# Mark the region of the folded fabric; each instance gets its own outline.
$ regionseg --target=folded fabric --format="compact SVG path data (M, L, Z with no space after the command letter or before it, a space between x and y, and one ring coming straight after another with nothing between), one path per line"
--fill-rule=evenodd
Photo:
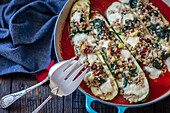
M46 68L50 63L52 58L51 59L53 40L52 35L55 23L59 13L66 0L12 0L1 0L0 3L0 75L17 72L31 73L35 73L41 70Z

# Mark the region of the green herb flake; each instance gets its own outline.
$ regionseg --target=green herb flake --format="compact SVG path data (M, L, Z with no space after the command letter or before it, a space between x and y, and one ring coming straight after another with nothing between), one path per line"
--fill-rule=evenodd
M124 80L123 84L124 88L126 87L128 82L124 76Z
M165 51L163 51L162 54L162 59L165 60L169 57L170 57L170 53L165 54Z
M106 80L102 78L100 78L99 83L100 81L100 85L99 86L106 82Z
M153 52L152 53L152 66L156 68L157 69L162 70L162 67L157 60L154 59Z
M160 70L162 69L162 67L157 60L153 59L152 62L152 66Z
M135 8L137 5L137 0L129 0L129 4L131 8Z
M131 67L129 67L130 76L133 77L134 77L138 74L136 73L137 69L137 65L136 68L131 70Z

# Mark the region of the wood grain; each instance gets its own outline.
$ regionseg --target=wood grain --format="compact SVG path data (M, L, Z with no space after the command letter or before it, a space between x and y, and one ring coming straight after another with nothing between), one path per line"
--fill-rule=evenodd
M11 90L11 83L12 83L11 79L11 75L3 75L5 76L0 76L0 97L2 97L8 94L10 94ZM6 109L0 109L0 113L9 113L10 109L10 107Z
M86 109L85 108L85 97L83 93L82 93L78 90L76 90L73 94L66 97L59 97L55 96L41 109L39 113L87 113ZM37 88L26 95L22 97L8 108L6 109L1 109L0 107L0 113L30 113L47 98L50 94L50 92L49 83L46 83L38 88ZM27 88L37 83L38 83L34 75L25 74L21 73L17 73L8 75L2 76L0 76L0 97L1 97L7 94L17 92ZM170 102L170 96L161 101L151 105L143 107L135 108L130 108L125 111L125 113L170 113L170 106L169 108ZM117 111L118 111L116 107L110 106L97 102L93 102L92 104L92 108L100 113L117 113Z

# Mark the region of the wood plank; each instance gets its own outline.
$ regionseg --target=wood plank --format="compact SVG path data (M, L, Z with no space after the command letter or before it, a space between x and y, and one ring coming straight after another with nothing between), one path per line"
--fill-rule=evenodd
M55 96L54 97L54 98L47 103L40 112L41 113L87 113L86 109L85 108L85 97L83 93L82 93L78 90L76 90L73 94L63 98ZM25 113L29 113L31 112L50 95L50 89L48 85L48 83L47 83L42 86L32 91L17 101L10 107L6 109L0 109L0 113ZM0 77L0 88L1 92L0 95L1 97L5 95L10 93L10 88L12 92L16 92L27 88L37 83L37 82L36 78L32 75L25 74L19 73L21 74L14 74L3 76ZM148 106L136 108L131 108L127 109L125 113L155 113L159 112L166 113L170 113L170 107L169 109L170 101L170 97L168 97L163 100L154 104ZM92 104L92 108L93 108L100 113L108 113L112 112L113 113L117 113L117 108L112 106L110 106L97 102L93 102ZM10 87L11 85L11 80L12 82L12 87ZM10 79L13 78L13 80Z
M72 113L72 104L71 97L72 99L71 93L69 96L63 97L64 102L63 107L64 109L64 113Z
M33 111L39 105L50 95L50 89L48 85L48 83L45 84L37 88L26 95L22 97L11 106L11 110L10 113L29 113ZM15 92L20 91L29 87L37 83L39 83L38 82L35 77L36 76L31 75L19 74L15 74L17 75L13 76L12 87L12 92ZM40 113L62 113L63 111L63 99L59 97L56 96L46 104L40 111Z
M7 74L9 75L0 76L0 90L1 94L0 92L0 98L1 98L6 95L9 94L10 94L11 86L11 75ZM0 113L9 113L10 109L10 107L5 109L0 108Z

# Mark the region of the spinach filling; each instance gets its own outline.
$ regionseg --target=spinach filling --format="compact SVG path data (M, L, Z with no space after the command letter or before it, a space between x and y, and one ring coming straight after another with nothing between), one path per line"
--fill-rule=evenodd
M96 19L93 21L92 22L95 29L100 29L98 28L102 29L101 28L106 26L105 23L106 22L100 19Z
M100 84L98 85L100 86L107 81L101 77L93 79L96 81L99 81Z
M129 4L131 8L133 8L137 7L137 0L129 0L129 3L127 4Z
M139 22L141 22L136 18L135 18L132 20L125 21L125 25L123 27L122 32L125 32L127 30L133 29L136 23Z
M98 34L97 35L97 39L100 40L100 35L104 33L105 36L105 33L109 33L110 36L113 32L111 31L104 30L100 30Z
M133 77L135 77L137 74L136 70L137 72L137 67L134 69L131 68L133 67L129 67L130 76Z
M153 13L154 15L154 16L158 17L159 14L157 10L151 10L149 13L149 14L151 17Z
M164 50L162 53L162 59L165 60L169 57L170 57L170 53L168 53L166 54Z
M80 31L78 27L79 26L74 23L76 22L73 22L73 26L74 28L71 33L71 36L67 39L71 40L77 33L85 33L86 34L92 31L93 30L86 30L86 28L84 28Z
M85 22L85 17L82 15L81 14L80 22Z
M152 66L156 68L157 69L162 70L162 67L157 60L156 61L153 55L153 51L152 53Z
M110 65L111 71L118 69L118 67L119 67L117 63L120 59L121 61L121 58L119 58L115 60L114 63L110 63ZM119 74L120 73L114 73L112 72L113 76L115 76Z
M153 58L152 62L152 66L160 70L162 69L162 67L159 63L158 61Z
M159 23L155 24L153 24L147 27L149 30L155 31L155 32L158 37L158 42L160 39L164 39L167 38L167 43L169 41L170 33L170 29L168 29L168 26L163 27L159 28L158 29Z
M170 33L170 29L167 28L169 27L164 27L156 31L156 33L158 37L163 39L167 38L167 43L169 41Z

